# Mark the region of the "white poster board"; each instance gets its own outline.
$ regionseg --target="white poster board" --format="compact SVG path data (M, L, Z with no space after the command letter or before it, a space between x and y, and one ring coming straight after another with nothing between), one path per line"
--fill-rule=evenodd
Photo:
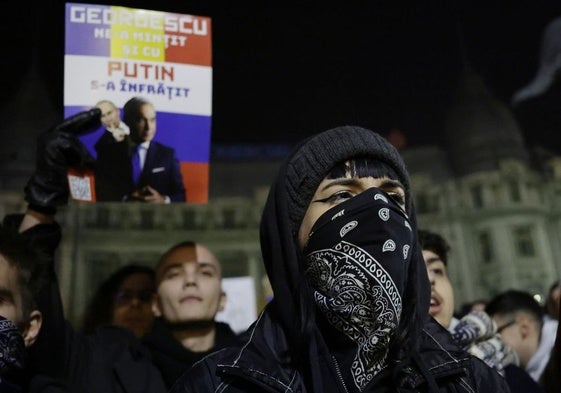
M217 314L216 320L229 323L232 329L237 333L244 331L254 322L257 316L256 306L256 296L254 282L253 278L248 276L236 277L223 278L222 283L224 292L226 293L227 301L225 309Z

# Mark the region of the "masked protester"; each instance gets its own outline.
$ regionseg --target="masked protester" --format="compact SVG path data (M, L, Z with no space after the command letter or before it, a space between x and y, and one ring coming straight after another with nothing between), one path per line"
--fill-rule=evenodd
M246 333L246 342L208 356L185 373L172 388L172 393L212 391L239 392L509 392L505 382L497 372L456 345L446 330L428 317L430 287L423 258L417 240L417 228L407 170L397 150L378 134L360 127L344 126L325 131L300 143L281 167L278 175L270 190L261 220L260 235L262 255L274 295L273 299Z

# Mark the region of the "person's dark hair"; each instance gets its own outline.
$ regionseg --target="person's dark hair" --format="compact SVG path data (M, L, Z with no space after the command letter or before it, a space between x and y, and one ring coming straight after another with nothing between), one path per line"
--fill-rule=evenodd
M433 252L438 255L444 264L447 265L448 259L448 254L450 250L450 247L447 241L439 234L428 230L422 229L418 229L418 238L420 246L422 250L428 250Z
M369 177L379 178L386 177L399 181L399 177L394 169L389 165L381 161L365 157L358 157L353 159L343 161L337 164L330 170L326 176L329 179L339 178L347 176L347 174L354 178Z
M16 268L18 279L18 286L21 292L22 304L22 311L24 318L24 323L26 323L30 313L37 308L36 300L39 293L46 283L48 260L47 255L38 249L30 245L23 236L0 224L0 253L8 263Z
M122 267L112 274L99 285L94 295L89 302L83 317L82 324L82 332L85 334L90 334L94 332L97 327L111 323L113 316L114 301L120 287L126 278L134 274L147 274L155 283L155 273L153 268L137 264L130 264Z
M555 319L559 319L560 314L559 307L559 302L555 302L552 297L552 294L554 290L561 286L561 280L556 280L549 288L544 306L544 312L548 314Z
M358 157L353 159L343 161L337 164L327 173L326 178L331 179L341 178L348 175L353 178L369 177L378 178L386 177L393 180L399 180L400 179L396 172L390 165L385 162L366 157Z
M458 320L462 318L471 312L474 311L474 306L478 304L482 304L485 308L489 300L482 298L462 303L459 309L459 311L454 313L454 318L455 316Z
M140 107L145 104L153 105L152 103L145 98L136 96L130 99L124 104L123 109L123 122L130 127L134 127L134 126L138 120L140 112Z
M524 312L533 316L540 326L543 324L543 309L530 293L525 291L511 289L498 294L489 301L485 308L485 310L491 317L495 315L512 315L518 312Z

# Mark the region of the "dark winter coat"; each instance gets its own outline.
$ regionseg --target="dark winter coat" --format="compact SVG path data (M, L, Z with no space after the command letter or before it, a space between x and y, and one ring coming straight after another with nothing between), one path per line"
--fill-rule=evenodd
M170 393L201 392L245 393L260 392L307 392L302 373L287 356L288 350L288 342L283 330L275 321L274 311L266 309L247 333L248 339L245 344L221 350L199 362L174 385ZM419 362L434 379L439 388L438 392L509 392L501 376L477 358L468 354L455 344L446 330L431 319L421 333ZM403 369L403 375L398 390L406 392L427 392L432 391L418 364ZM391 369L379 375L379 386L374 392L396 391L382 386L391 386ZM339 393L346 391L338 378L333 375L325 375L324 386L334 386ZM318 361L331 361L323 358Z
M184 347L178 340L173 337L169 329L161 319L156 319L153 326L152 330L142 338L142 342L149 350L152 356L153 362L160 371L167 387L171 387L176 380L192 365L207 355L217 350L239 342L239 340L237 336L228 324L220 322L216 322L216 327L215 346L207 351L201 352L193 352Z

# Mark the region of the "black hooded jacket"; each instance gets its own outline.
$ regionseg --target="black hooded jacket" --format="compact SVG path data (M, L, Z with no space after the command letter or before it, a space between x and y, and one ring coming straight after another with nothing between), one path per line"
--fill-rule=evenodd
M169 393L202 392L246 393L269 392L312 392L305 385L305 376L302 369L294 366L299 363L291 360L289 356L288 340L284 331L278 322L273 307L268 307L259 317L255 324L247 331L247 342L243 345L223 349L197 363L176 382ZM510 392L500 375L477 358L468 354L456 345L444 329L436 321L430 321L421 335L418 363L402 368L397 384L390 368L378 375L370 391L378 392ZM319 376L321 385L315 387L314 392L349 392L338 377L336 366L328 355L320 352L317 358L309 361L317 363L318 369L331 370ZM425 375L430 375L434 382L434 386L430 387ZM424 364L424 370L420 371L419 364Z
M340 127L323 133L301 144L285 162L271 188L263 213L260 231L262 255L274 294L274 299L245 334L245 344L224 349L198 362L175 383L171 393L202 392L339 392L344 393L352 391L345 384L334 356L330 353L316 322L312 295L303 278L302 257L297 238L297 229L318 185L335 164L353 157L368 156L394 167L408 194L409 182L402 160L396 151L376 133L357 127ZM408 268L400 323L392 339L385 368L366 387L366 392L509 392L508 388L503 378L495 371L454 344L448 332L429 316L430 287L423 258L417 241L413 248L413 258ZM409 215L416 231L414 208L409 197L407 202Z

